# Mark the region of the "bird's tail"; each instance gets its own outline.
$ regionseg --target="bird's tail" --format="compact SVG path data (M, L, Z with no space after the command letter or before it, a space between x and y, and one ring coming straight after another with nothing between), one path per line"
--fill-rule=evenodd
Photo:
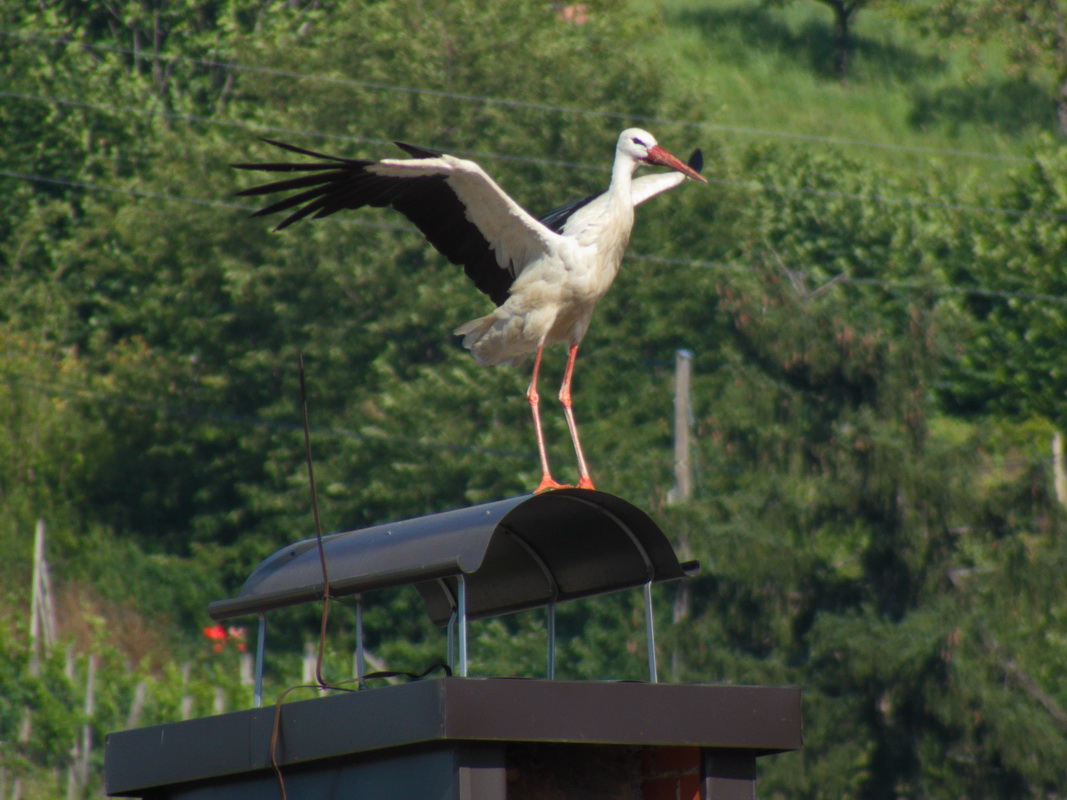
M470 321L454 329L454 335L463 337L462 346L471 351L478 363L483 364L496 363L484 353L485 348L478 346L480 340L492 329L495 318L492 314Z
M525 360L529 354L526 350L508 347L507 337L501 335L501 320L495 312L465 323L454 330L454 335L463 337L462 345L471 352L477 362L482 365L493 365L505 363L515 366Z

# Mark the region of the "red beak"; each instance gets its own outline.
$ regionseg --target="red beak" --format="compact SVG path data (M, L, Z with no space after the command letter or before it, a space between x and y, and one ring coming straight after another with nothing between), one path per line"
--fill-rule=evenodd
M655 145L648 150L648 153L644 161L649 164L668 167L677 171L692 179L707 184L707 180L698 172L686 164L658 145Z

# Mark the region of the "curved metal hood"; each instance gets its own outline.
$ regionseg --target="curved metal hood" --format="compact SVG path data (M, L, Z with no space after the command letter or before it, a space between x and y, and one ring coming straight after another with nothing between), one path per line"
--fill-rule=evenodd
M324 550L334 597L409 584L417 586L435 623L446 624L456 606L456 584L459 574L466 577L468 617L477 619L691 575L699 569L697 562L680 563L664 533L644 512L619 497L599 491L563 489L435 514L324 537ZM286 547L261 562L234 598L211 603L208 614L221 620L319 599L323 585L316 539L310 538Z

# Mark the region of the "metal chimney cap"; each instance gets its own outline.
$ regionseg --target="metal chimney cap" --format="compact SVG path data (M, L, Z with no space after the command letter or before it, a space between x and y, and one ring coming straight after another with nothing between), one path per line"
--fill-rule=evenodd
M455 609L457 576L466 576L468 618L477 619L691 575L700 568L696 562L680 564L665 534L642 510L611 494L591 490L559 489L323 537L332 595L340 596L410 584L417 586L435 623L445 625ZM218 621L319 599L323 589L316 539L312 538L285 547L261 562L234 598L210 603L209 614Z

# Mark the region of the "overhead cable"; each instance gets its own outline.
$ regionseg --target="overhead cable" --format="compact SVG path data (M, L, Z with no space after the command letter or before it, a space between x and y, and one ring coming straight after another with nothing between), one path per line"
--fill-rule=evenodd
M380 91L439 97L456 100L555 113L562 113L702 129L747 136L754 135L838 146L877 148L886 150L1014 162L1035 162L1033 157L912 145L809 134L655 116L589 109L424 88L358 80L353 78L305 73L298 71L248 65L235 62L176 55L167 55L40 34L0 29L0 35L26 40L69 45L134 56L150 60L167 60L184 62L201 66L222 68L301 80L318 81Z

